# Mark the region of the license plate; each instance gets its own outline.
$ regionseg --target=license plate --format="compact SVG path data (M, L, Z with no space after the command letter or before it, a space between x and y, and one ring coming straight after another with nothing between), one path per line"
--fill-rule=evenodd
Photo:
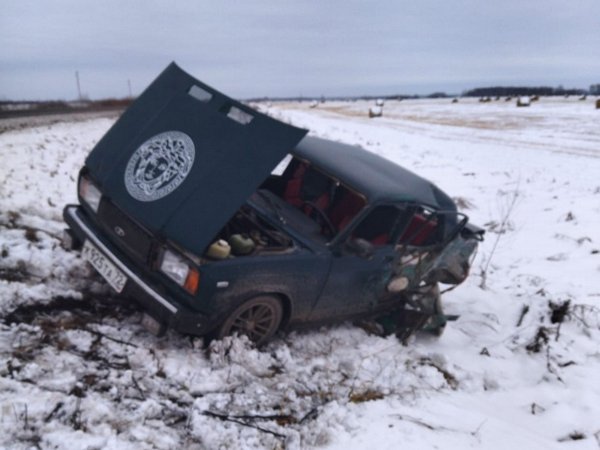
M127 277L93 245L90 241L86 240L82 249L82 254L83 258L90 262L93 267L100 273L116 292L120 293L123 289L127 281Z

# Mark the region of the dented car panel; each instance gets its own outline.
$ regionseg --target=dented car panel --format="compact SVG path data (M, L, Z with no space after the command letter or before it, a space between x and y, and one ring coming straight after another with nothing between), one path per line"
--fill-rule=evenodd
M438 283L456 285L465 280L483 230L471 225L447 194L427 180L361 148L305 136L306 131L283 123L257 112L198 81L172 63L129 108L90 153L78 179L79 205L66 205L63 216L69 228L69 243L84 245L83 255L115 289L138 300L150 315L154 330L171 327L185 333L222 337L228 334L245 334L259 345L269 340L279 329L351 319L376 320L401 336L420 328L440 333L448 318L442 310Z
M304 249L300 249L292 254L260 256L221 261L218 265L206 265L203 271L205 286L210 287L210 291L202 291L200 295L207 299L206 307L212 310L217 318L223 318L236 306L245 300L264 294L275 295L284 303L286 319L292 322L302 322L307 320L318 298L319 293L328 275L331 262L327 255L320 255ZM227 287L219 288L219 283L223 284L227 283Z

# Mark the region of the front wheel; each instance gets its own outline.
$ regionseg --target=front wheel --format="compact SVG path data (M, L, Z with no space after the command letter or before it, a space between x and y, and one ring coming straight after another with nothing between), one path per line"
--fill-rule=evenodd
M283 309L280 300L271 296L261 296L252 299L242 304L232 312L218 329L216 335L217 339L221 339L226 336L236 334L245 335L258 346L267 342L277 331L281 323L283 315Z

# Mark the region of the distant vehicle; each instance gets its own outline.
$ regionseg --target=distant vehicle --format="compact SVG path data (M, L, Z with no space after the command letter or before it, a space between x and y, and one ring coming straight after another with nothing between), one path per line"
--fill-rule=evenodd
M369 118L381 117L383 114L383 108L380 106L373 106L375 107L370 107L368 113Z
M458 284L467 277L472 257L484 231L469 224L466 216L457 212L454 202L435 185L392 163L360 148L304 135L306 131L274 120L218 92L171 64L121 116L88 156L78 178L79 205L65 206L65 246L82 249L82 254L117 292L133 297L146 308L145 324L159 334L169 326L184 333L220 338L234 333L245 334L258 345L268 341L277 331L305 325L359 319L393 319L394 330L428 329L440 334L448 318L442 312L438 283Z

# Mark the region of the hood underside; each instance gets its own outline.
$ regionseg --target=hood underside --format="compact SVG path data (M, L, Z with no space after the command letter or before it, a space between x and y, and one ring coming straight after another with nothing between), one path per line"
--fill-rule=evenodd
M93 149L86 161L86 166L104 194L122 210L152 231L198 254L202 252L227 221L267 177L280 160L295 147L308 131L280 122L243 105L197 80L172 63L162 73L124 113Z

